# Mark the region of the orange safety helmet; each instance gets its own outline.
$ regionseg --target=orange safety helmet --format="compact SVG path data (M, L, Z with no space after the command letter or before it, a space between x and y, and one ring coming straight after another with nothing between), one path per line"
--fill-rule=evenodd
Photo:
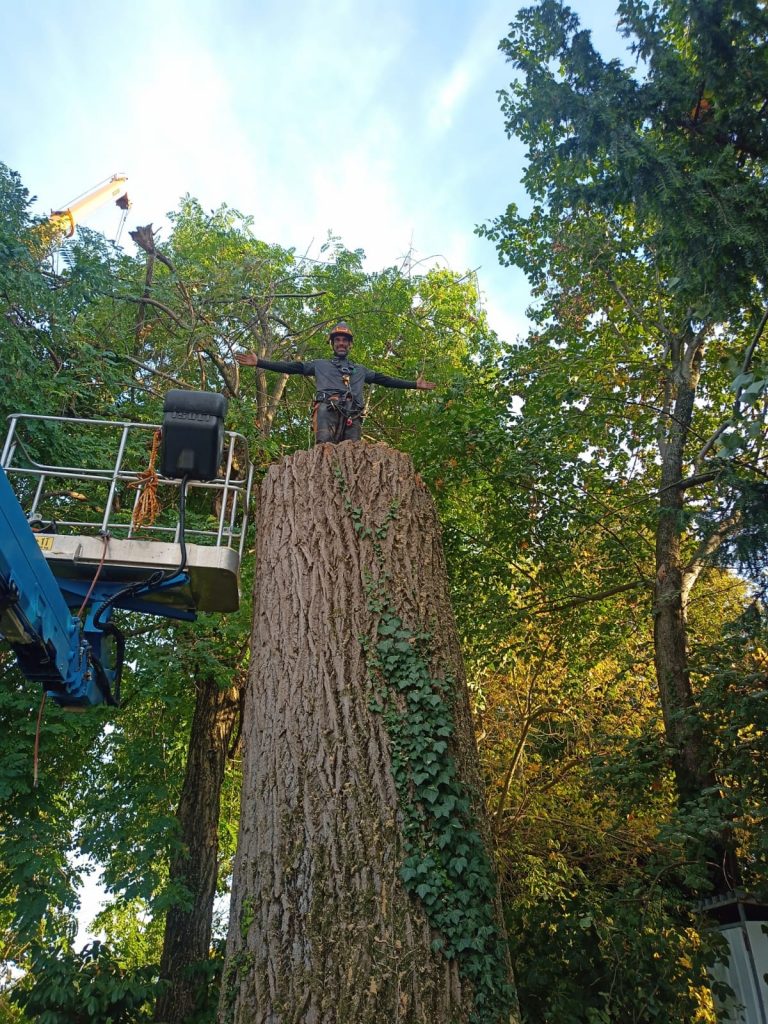
M339 321L329 334L329 342L332 346L334 337L338 335L348 336L350 345L353 343L353 333L345 321Z

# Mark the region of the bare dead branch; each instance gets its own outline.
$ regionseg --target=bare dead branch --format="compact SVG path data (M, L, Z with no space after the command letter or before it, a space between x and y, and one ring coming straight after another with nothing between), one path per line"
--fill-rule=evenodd
M694 554L683 569L681 592L683 607L687 605L689 594L709 560L721 546L726 539L734 534L741 524L742 516L738 512L727 519L723 520L709 536L702 540Z

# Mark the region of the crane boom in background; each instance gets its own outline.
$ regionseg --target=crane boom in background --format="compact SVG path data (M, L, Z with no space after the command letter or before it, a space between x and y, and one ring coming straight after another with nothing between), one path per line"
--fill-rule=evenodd
M72 237L76 227L89 213L113 199L115 204L125 215L131 204L126 189L128 178L123 174L115 174L109 179L75 199L64 209L52 211L43 226L46 241L51 242L64 238Z

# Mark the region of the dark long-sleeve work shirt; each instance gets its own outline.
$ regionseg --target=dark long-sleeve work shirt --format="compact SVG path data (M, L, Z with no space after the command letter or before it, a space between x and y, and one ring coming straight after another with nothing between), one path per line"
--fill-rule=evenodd
M270 361L259 357L258 368L277 372L316 377L316 392L324 394L344 394L349 390L355 403L361 407L364 405L363 388L365 384L375 384L391 388L408 389L418 388L416 382L393 377L368 369L345 358L319 359L307 362L297 361Z

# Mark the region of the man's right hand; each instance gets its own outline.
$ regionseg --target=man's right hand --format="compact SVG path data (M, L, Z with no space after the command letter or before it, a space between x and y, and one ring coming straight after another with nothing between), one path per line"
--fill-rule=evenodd
M235 358L240 365L249 366L258 366L258 358L256 354L252 352L247 352L245 353L236 353Z

